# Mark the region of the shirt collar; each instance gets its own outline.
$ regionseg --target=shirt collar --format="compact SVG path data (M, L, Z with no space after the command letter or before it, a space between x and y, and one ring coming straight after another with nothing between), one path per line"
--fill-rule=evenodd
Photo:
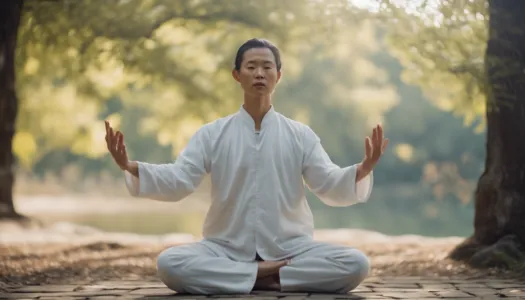
M251 116L245 109L243 105L241 105L239 110L239 114L243 122L244 122L250 126L254 131L255 129L255 122ZM270 124L276 113L273 105L272 104L270 108L268 111L263 117L261 124L261 130L262 130Z

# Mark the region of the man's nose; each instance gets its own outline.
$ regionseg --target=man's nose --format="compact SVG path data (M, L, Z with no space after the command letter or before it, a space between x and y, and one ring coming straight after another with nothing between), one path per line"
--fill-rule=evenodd
M264 76L264 74L261 68L256 68L255 73L256 78L259 79L263 78Z

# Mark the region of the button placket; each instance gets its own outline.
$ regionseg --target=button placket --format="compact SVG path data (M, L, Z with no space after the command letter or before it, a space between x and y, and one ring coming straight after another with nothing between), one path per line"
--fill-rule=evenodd
M255 191L254 204L253 209L255 216L253 224L254 224L254 232L255 252L260 254L258 250L258 239L257 239L259 224L259 174L259 165L260 167L259 160L259 142L258 137L256 132L254 131L252 136L254 145L254 152L253 150L254 159L255 181L254 179Z

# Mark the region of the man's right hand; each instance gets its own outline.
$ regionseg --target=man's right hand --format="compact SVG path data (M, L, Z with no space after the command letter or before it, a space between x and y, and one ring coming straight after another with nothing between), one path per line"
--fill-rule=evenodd
M123 135L120 131L114 132L108 121L105 121L106 135L105 139L107 144L107 147L117 165L123 170L127 170L129 167L129 161L127 153Z

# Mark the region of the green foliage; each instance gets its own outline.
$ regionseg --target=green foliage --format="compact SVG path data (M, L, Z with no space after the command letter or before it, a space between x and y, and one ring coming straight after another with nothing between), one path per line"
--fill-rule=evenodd
M403 79L408 83L420 86L428 98L438 107L464 117L466 125L470 125L479 120L478 132L484 128L484 121L483 117L486 107L486 81L484 69L484 55L487 37L487 0L438 1L423 1L418 5L413 4L407 9L408 2L398 5L399 1L380 0L382 5L381 16L387 21L388 39L392 52L401 62L404 68Z
M391 55L392 47L385 46L385 29L365 15L354 13L352 8L342 10L339 1L325 1L333 18L313 25L313 18L323 21L323 14L315 13L313 7L293 6L288 2L259 1L251 4L262 6L270 17L270 10L280 12L282 21L286 19L284 12L291 11L302 19L266 23L260 22L264 12L243 7L245 2L232 1L238 10L244 9L244 24L238 18L212 23L180 17L163 23L149 36L146 29L153 26L142 13L152 10L153 1L130 1L110 2L108 7L96 8L90 2L70 1L58 6L73 24L53 29L53 48L31 46L45 43L44 37L36 32L38 26L24 27L21 32L24 42L19 50L19 89L23 94L18 140L20 153L33 153L33 172L44 177L49 173L62 174L61 186L77 185L76 192L86 192L95 187L100 194L126 193L124 188L108 178L108 173L117 179L123 174L107 156L101 158L94 154L105 153L102 119L109 118L125 134L130 156L134 159L155 163L171 161L190 135L204 122L237 110L243 95L231 77L232 59L239 44L251 36L263 36L275 41L283 49L284 73L274 98L277 109L286 115L311 125L334 161L343 166L355 163L362 158L365 136L375 122L382 122L391 141L389 149L375 171L375 186L371 201L364 206L331 209L309 195L318 227L362 227L395 234L410 232L425 234L450 234L460 227L469 231L472 203L465 204L471 197L471 188L467 183L476 179L483 164L483 136L474 134L472 127L464 127L460 119L431 105L435 100L430 88L447 87L443 85L427 86L423 94L418 84L411 84L400 79L408 66L420 71L429 81L446 70L425 68ZM76 39L87 41L77 33L67 40L58 41L55 33L88 30L99 27L99 36L86 44L85 56L68 57L66 49ZM214 6L215 1L200 1L209 11L236 12L233 6ZM26 21L39 9L58 9L38 4L25 14ZM50 17L38 30L52 31L55 19ZM92 134L83 147L78 141L82 132ZM100 22L105 19L102 27L81 16L84 12ZM78 179L72 181L67 169L74 169ZM89 224L118 227L99 220ZM170 230L173 223L169 223L163 230ZM114 3L124 3L117 10ZM416 38L407 34L407 41ZM129 7L126 3L141 3ZM33 51L21 49L25 45Z
M30 1L24 14L19 34L19 45L17 54L18 88L21 101L15 152L27 167L52 150L69 149L74 153L95 158L105 153L103 140L104 128L100 118L119 119L122 109L111 115L105 112L108 100L118 98L126 109L140 109L146 112L136 121L142 134L155 133L161 144L174 146L175 154L201 124L236 108L235 86L231 82L231 66L237 47L246 39L256 36L263 36L274 41L285 51L293 52L294 47L307 45L309 40L331 31L345 21L338 13L345 2L337 0L318 2L305 0L291 1L263 1L247 0L213 1L129 0L101 2L97 1Z
M463 129L457 119L430 106L417 87L407 85L399 78L404 69L390 54L384 42L384 31L375 21L347 12L346 24L354 24L340 30L334 30L329 41L316 37L289 41L283 54L284 74L274 98L278 110L293 118L310 124L320 137L333 160L340 165L352 164L362 159L365 135L370 134L370 128L378 122L384 122L387 134L391 139L390 149L380 165L376 178L379 184L394 181L419 181L423 176L426 164L432 163L438 166L452 162L460 166L461 176L470 179L477 176L481 159L479 137L474 136L470 128ZM193 70L188 66L181 74L182 78L193 80L195 76L203 76L195 83L206 82L213 88L180 86L176 79L169 83L160 79L139 87L136 81L101 98L84 99L73 112L87 110L81 106L100 103L92 122L101 127L100 118L107 118L125 133L130 155L133 159L155 162L165 162L173 159L196 129L205 121L219 117L238 109L241 92L231 77L230 71L237 44L233 41L220 46L231 49L214 52L208 49L194 59ZM59 128L60 136L50 132L41 135L35 172L42 174L48 170L59 170L72 163L78 164L87 173L95 174L104 169L119 174L108 157L102 159L67 148L61 150L50 146L45 152L42 146L55 138L59 141L67 130ZM103 129L99 128L95 139L79 149L93 152L97 147L104 154ZM222 67L216 69L213 74L206 74L206 67L199 67L200 60L221 59ZM53 120L64 126L66 120L74 129L78 116L70 120L52 111ZM45 117L36 110L30 124L39 125ZM37 146L28 144L26 153L36 152ZM159 68L165 61L149 55L149 60L156 60ZM64 144L74 141L78 144L78 136L72 135ZM210 93L210 97L196 97L202 90ZM176 56L173 63L185 64L189 58L179 61ZM41 100L35 108L41 109L47 102ZM159 76L170 71L166 68L159 71ZM19 138L27 139L32 136L19 134ZM45 73L36 79L46 81ZM469 147L458 141L468 141ZM34 132L42 127L35 126ZM186 46L179 50L185 52Z
M292 74L285 73L282 85L278 87L275 97L276 105L286 115L309 124L321 138L323 144L335 162L342 165L351 164L361 160L364 154L364 137L371 134L371 128L384 120L383 116L399 103L398 94L385 69L380 65L372 61L373 56L385 50L378 40L378 28L375 23L363 20L334 37L334 43L328 45L322 40L316 42L300 53L298 63L301 67L300 72Z

